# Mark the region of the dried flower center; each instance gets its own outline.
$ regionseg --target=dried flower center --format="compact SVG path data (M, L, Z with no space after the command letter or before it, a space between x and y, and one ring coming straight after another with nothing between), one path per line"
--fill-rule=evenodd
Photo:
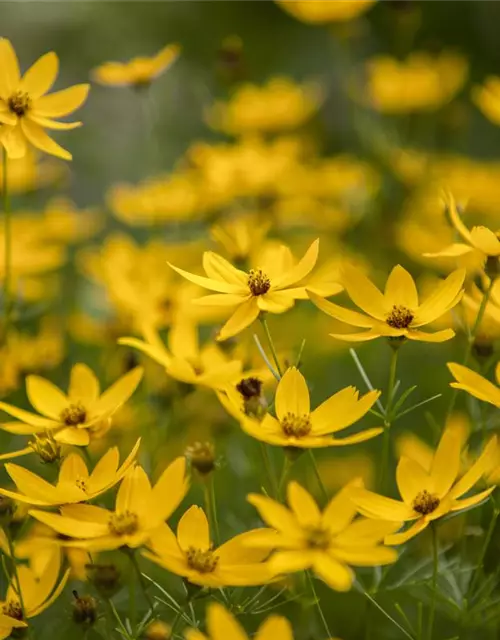
M309 416L308 414L297 415L289 412L285 414L281 421L281 427L285 435L292 436L300 438L309 434L312 427Z
M9 600L3 604L2 609L2 613L8 616L17 620L23 620L23 615L21 606L19 602L15 600Z
M430 493L426 490L422 490L415 498L412 505L414 510L422 515L427 515L435 511L439 505L440 501L438 497Z
M14 113L19 116L23 116L28 110L31 106L31 99L29 95L25 92L17 91L9 97L8 102L8 106L10 110Z
M404 329L409 327L414 318L414 315L411 310L406 307L402 305L394 305L391 311L388 315L386 319L386 323L390 326L396 329Z
M329 532L321 528L309 528L307 535L307 543L310 548L316 549L320 549L324 550L328 548L330 543L330 536Z
M194 547L189 547L186 554L187 558L187 562L190 568L201 573L211 573L216 569L219 559L211 549L205 550L198 549Z
M71 404L61 412L60 417L61 421L68 426L74 426L85 423L87 417L87 413L85 408L80 402L75 404Z
M253 296L258 296L263 295L268 292L271 286L271 282L268 276L260 269L251 269L248 275L248 286Z
M237 391L242 395L244 399L249 399L257 397L260 397L262 388L262 381L257 378L253 377L249 377L241 380L236 386Z
M108 527L112 534L119 536L126 535L132 535L139 529L138 517L136 514L125 510L123 513L119 513L112 514L108 523Z

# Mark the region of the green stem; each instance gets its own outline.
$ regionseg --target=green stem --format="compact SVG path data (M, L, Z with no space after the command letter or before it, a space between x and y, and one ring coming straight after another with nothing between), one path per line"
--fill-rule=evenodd
M129 615L130 623L133 629L135 629L137 618L136 594L135 585L134 572L131 571L129 581Z
M320 475L317 465L315 457L312 449L308 449L308 454L311 461L313 470L325 504L325 506L328 502L328 494L325 487Z
M12 305L12 281L12 229L11 210L8 186L8 160L6 150L3 148L2 167L2 185L4 224L4 281L3 294L4 314L3 343L7 342L11 319Z
M277 355L272 337L265 316L261 314L260 316L260 320L265 332L266 336L273 359L280 377L282 377L283 373Z
M130 558L131 563L136 573L144 596L152 612L154 609L154 603L149 594L147 590L147 586L144 581L141 570L138 563L137 558L135 554L135 550L131 549L128 554Z
M494 531L497 520L500 514L500 511L495 507L488 529L480 554L476 568L472 579L468 588L466 598L473 594L474 589L480 577L484 562L485 557Z
M279 499L279 489L278 485L272 466L268 451L267 446L264 442L259 442L261 453L263 460L264 468L266 473L273 497L277 500Z
M315 601L316 606L326 634L327 639L332 637L332 636L321 606L320 601L317 595L314 584L314 579L310 571L307 572L308 579L311 589L312 594Z
M400 344L391 344L391 356L387 392L387 403L384 412L385 416L382 449L382 459L379 478L379 486L382 493L385 491L386 475L390 454L390 430L392 419L391 410L394 400L398 357Z
M209 520L212 533L214 537L215 546L219 546L220 542L220 538L219 525L217 515L214 480L213 473L211 473L208 478L205 479L204 486L204 490L205 506Z
M15 583L15 589L19 599L23 620L27 622L26 611L18 572L14 546L11 534L8 525L4 527L4 529L8 544L9 554L11 559L12 571L11 581ZM31 638L31 628L28 624L27 631L28 637Z
M438 566L438 548L437 527L434 521L432 522L430 528L432 536L433 563L432 586L432 596L430 612L428 624L428 640L432 640L436 605L437 586Z

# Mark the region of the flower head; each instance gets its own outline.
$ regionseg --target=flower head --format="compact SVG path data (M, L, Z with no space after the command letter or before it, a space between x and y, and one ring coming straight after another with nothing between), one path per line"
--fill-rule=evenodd
M376 0L337 0L333 1L317 0L276 0L277 4L294 17L303 22L311 24L320 24L332 22L346 22L354 19L366 11L374 4Z
M45 129L68 130L81 126L81 122L67 123L52 119L68 115L80 107L86 99L89 88L89 84L80 84L46 96L57 76L59 64L57 55L53 52L47 53L31 66L21 78L17 56L9 40L5 38L0 38L0 120L1 125L0 141L6 149L9 157L18 158L25 156L28 142L40 150L67 160L71 160L71 154L60 146L45 133Z
M370 280L359 270L349 266L344 267L342 282L350 298L364 313L346 309L324 299L309 291L309 296L316 306L329 315L352 326L365 329L365 331L349 334L330 334L334 338L354 342L360 342L382 337L432 342L441 342L451 339L455 334L451 328L431 333L423 332L420 327L431 323L442 316L459 302L463 294L462 286L465 276L465 270L458 269L437 285L432 293L420 303L414 280L404 268L398 265L393 268L387 281L384 293L380 292Z

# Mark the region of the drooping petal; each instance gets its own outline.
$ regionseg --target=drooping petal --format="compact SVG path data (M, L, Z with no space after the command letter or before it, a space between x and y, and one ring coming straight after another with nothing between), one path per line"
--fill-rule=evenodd
M33 146L42 151L65 160L72 160L72 155L66 150L49 137L41 126L28 118L23 118L21 121L22 130L28 140Z
M184 513L179 522L177 528L177 537L180 548L186 553L190 547L204 551L210 549L211 541L208 520L203 509L197 505L193 505Z
M9 159L18 159L25 156L27 148L27 144L26 137L19 121L15 126L3 126L1 130L1 142L5 148Z
M455 378L457 382L450 383L450 386L467 391L470 394L479 399L491 403L500 408L500 389L488 380L479 374L464 366L456 363L448 363L447 365L450 371Z
M381 337L380 332L375 329L370 331L344 334L338 334L330 333L330 337L348 342L363 342L373 340L377 338Z
M376 566L381 566L393 563L397 560L397 554L395 550L381 546L368 546L364 547L351 547L347 548L343 547L335 548L332 554L337 559L350 565L363 567Z
M248 640L247 636L243 628L233 615L230 614L221 604L213 602L208 608L206 619L207 627L211 640Z
M452 512L459 511L464 509L468 509L479 504L483 501L486 500L496 487L494 486L486 490L468 498L460 500L456 500L451 508Z
M364 429L358 433L353 435L340 438L336 437L332 437L330 446L347 446L353 444L357 444L366 441L383 433L384 429L381 427L376 427L374 428Z
M52 118L62 117L71 113L77 109L85 102L90 88L90 84L80 84L68 88L39 98L36 102L35 114L40 116Z
M350 590L354 579L354 575L351 569L331 556L326 554L318 554L313 566L314 573L333 589L342 592Z
M107 524L100 523L96 522L84 521L79 517L75 518L37 510L32 510L28 513L36 519L45 524L59 533L73 538L80 539L95 538L109 533Z
M384 543L387 545L394 546L402 544L406 542L411 539L417 535L427 527L429 523L425 518L420 518L406 530L400 533L391 534L385 537Z
M59 131L64 131L73 130L81 127L84 124L80 121L72 122L61 122L40 116L32 113L28 113L26 117L32 121L36 124L43 128Z
M290 367L285 373L279 383L276 392L275 400L276 414L279 420L282 420L287 413L291 413L296 416L308 416L310 411L310 399L306 381L304 377L296 367Z
M451 329L446 329L438 331L433 333L428 333L420 330L410 329L406 334L408 339L415 341L420 341L432 343L440 343L451 339L455 336L455 332Z
M44 94L48 92L54 83L59 70L59 61L57 55L53 52L49 52L38 59L24 74L20 83L20 90L29 94L31 99L35 100Z
M15 423L8 423L0 426L2 428L12 433L28 434L38 430L51 429L58 426L58 422L18 408L0 401L0 409L17 419L22 421L16 430ZM27 424L35 428L30 430L25 429Z
M460 257L474 251L473 247L469 245L460 243L454 243L437 252L427 252L422 255L425 257Z
M217 341L223 341L236 335L252 324L256 320L260 312L254 296L239 306L225 324L220 330L216 338Z
M365 328L371 328L373 325L373 320L369 317L362 314L356 311L347 309L328 301L309 290L307 290L308 297L319 309L328 315L336 319L356 327Z
M363 311L369 315L381 321L385 321L387 314L391 308L380 291L375 286L362 272L351 266L347 265L342 268L342 281L349 296L356 305Z
M391 307L394 305L398 306L401 305L406 307L411 310L415 310L418 306L418 295L415 283L411 275L400 265L396 265L392 270L387 281L384 294L387 304Z

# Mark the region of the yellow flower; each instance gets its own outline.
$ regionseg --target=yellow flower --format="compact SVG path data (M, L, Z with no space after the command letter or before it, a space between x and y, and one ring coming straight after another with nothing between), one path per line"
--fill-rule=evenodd
M110 423L112 416L132 395L142 378L143 368L137 367L123 376L101 395L99 382L90 368L80 363L73 366L70 376L69 390L67 395L52 383L42 377L31 375L26 378L26 389L29 401L39 414L32 413L0 401L0 409L22 422L0 423L0 428L15 434L34 434L49 431L57 442L82 446L88 446L92 431L96 431L103 427L103 423Z
M253 538L260 535L260 530L252 530L236 536L215 549L211 541L208 520L202 508L193 505L182 516L177 527L177 537L166 524L154 535L148 545L154 553L144 552L145 557L175 574L184 578L192 584L214 588L228 586L243 586L260 585L270 582L274 576L267 563L263 562L269 554L267 550L255 549L248 546Z
M451 383L450 386L459 389L463 390L482 401L490 403L497 407L500 407L500 388L496 386L500 384L500 362L497 363L495 371L496 385L479 374L460 364L454 363L448 363L448 367L456 381Z
M87 97L89 85L84 83L46 96L57 76L59 64L57 55L53 52L47 53L31 66L25 74L21 77L16 54L9 40L0 38L0 123L2 123L0 139L10 158L20 158L26 154L27 142L44 152L68 160L72 159L72 155L48 136L44 129L67 130L81 126L81 122L67 123L52 119L70 114L81 106Z
M371 518L398 521L413 521L412 525L404 532L388 535L385 539L386 544L397 545L406 542L422 531L434 521L451 512L455 512L475 506L488 497L495 487L491 487L471 497L462 498L481 478L491 468L493 456L497 446L496 436L492 438L474 464L459 478L461 465L461 452L463 444L463 436L459 429L447 427L444 431L428 471L412 457L403 456L399 461L396 472L396 480L402 500L400 501L385 497L361 488L353 489L351 496L360 513Z
M402 267L398 265L393 268L387 281L384 293L380 292L362 272L350 266L344 267L341 281L350 298L365 314L347 309L325 300L310 291L308 295L317 307L332 317L353 326L366 329L365 331L351 334L329 334L334 338L354 342L362 342L380 337L395 338L431 342L441 342L451 339L456 333L450 328L432 333L421 332L420 327L431 323L443 315L459 302L463 294L462 286L465 276L465 269L458 269L437 285L432 293L419 304L418 294L413 277Z
M112 86L130 86L141 87L149 85L152 81L164 73L175 61L178 57L180 52L180 47L176 44L171 44L166 46L158 52L155 56L149 57L136 57L125 63L117 62L107 62L94 69L92 76L95 82L103 85Z
M333 497L322 513L310 494L296 482L289 483L287 490L287 499L290 509L263 495L251 494L246 499L257 508L261 517L272 529L263 529L260 536L249 542L259 547L276 550L268 562L277 575L310 569L333 589L340 591L349 591L355 576L350 566L378 566L393 563L398 557L394 550L380 546L381 539L398 528L401 523L375 521L364 518L355 519L356 509L350 498L350 493L359 482L354 481L343 488Z
M500 79L496 76L491 76L485 79L484 85L474 87L472 91L472 98L475 103L483 113L493 124L500 125Z
M144 545L172 514L184 498L189 488L189 483L186 477L186 462L184 457L179 457L165 469L153 488L143 468L139 466L129 469L118 490L114 512L92 505L81 504L61 506L61 515L32 509L30 515L65 536L69 536L72 540L61 544L95 551L116 549L125 546L136 548Z
M24 619L21 603L18 592L16 578L12 580L8 588L5 600L0 603L0 640L10 637L14 629L27 627L27 620L40 614L52 604L60 595L69 577L69 568L58 583L61 561L59 550L55 549L41 576L35 573L32 569L25 565L18 566L18 573L22 598L26 619Z
M374 4L376 0L284 0L276 0L277 4L300 21L311 24L321 24L331 22L345 22L356 18L367 10Z
M22 193L36 191L40 189L59 185L67 175L66 171L67 169L66 165L53 158L42 156L34 149L28 148L26 154L21 158L8 160L8 187L10 193ZM2 162L0 158L0 188L2 188L3 173Z
M239 420L243 430L254 438L277 446L303 448L335 446L342 446L363 442L380 434L383 428L371 428L343 438L336 438L331 434L336 434L359 420L368 412L380 395L380 391L370 391L359 399L359 392L353 387L347 387L330 397L311 412L309 393L305 379L296 367L291 367L285 373L278 385L275 400L276 418L267 412L261 421L247 414L243 394L236 389L227 388L227 396L218 395L228 411Z
M250 640L243 627L233 615L220 604L216 602L211 602L207 608L206 619L207 633L206 635L196 629L189 629L184 632L186 640ZM252 636L255 640L293 640L293 633L291 625L286 618L276 615L270 615L261 624L256 634Z
M246 213L244 216L221 221L211 227L210 233L213 240L224 250L231 260L238 262L243 262L247 260L259 250L267 234L271 225L269 221L261 221L258 216Z
M252 324L261 312L282 313L291 308L297 299L305 295L304 286L300 284L309 274L316 264L318 254L319 240L315 240L298 264L292 267L283 265L283 257L278 250L269 255L269 262L247 272L239 270L219 255L212 252L205 252L203 258L204 270L208 277L204 277L187 272L170 264L173 269L190 281L202 287L219 292L196 300L197 304L228 307L234 312L219 333L216 340L221 341L236 335Z
M79 454L71 453L64 459L60 468L58 481L56 487L30 471L12 463L5 465L5 469L15 484L20 493L0 488L0 493L14 500L38 506L51 506L82 502L92 499L108 490L121 481L134 461L140 444L139 438L123 464L119 468L119 453L117 447L112 447L108 451L96 465L90 475L87 466Z

